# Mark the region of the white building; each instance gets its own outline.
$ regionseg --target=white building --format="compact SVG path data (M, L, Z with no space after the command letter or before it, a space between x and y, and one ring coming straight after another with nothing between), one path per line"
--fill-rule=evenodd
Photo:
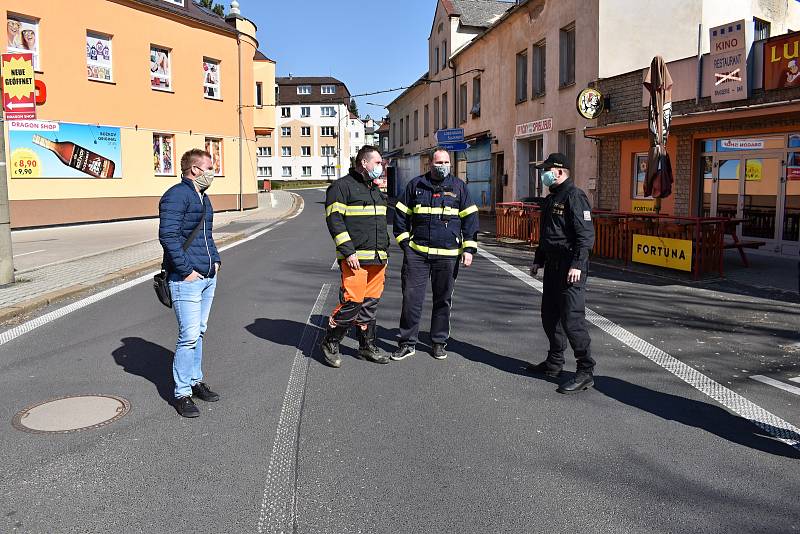
M365 139L365 125L359 117L351 113L348 120L348 126L350 138L350 158L355 158L360 148L366 144Z
M345 84L337 79L328 77L289 77L276 77L276 128L274 134L258 142L258 178L264 179L292 181L334 179L347 173L350 165L350 158L353 136L349 111L350 94ZM363 124L356 118L356 129L363 141Z

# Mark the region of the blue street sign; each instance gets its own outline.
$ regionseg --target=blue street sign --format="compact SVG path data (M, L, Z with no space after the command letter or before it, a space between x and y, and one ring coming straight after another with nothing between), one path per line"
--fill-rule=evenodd
M450 129L442 129L437 131L436 134L437 143L441 144L446 143L460 143L464 142L464 128L452 128Z
M445 149L449 151L462 151L466 150L470 148L469 144L465 142L459 142L455 143L451 142L446 142L438 144L440 147Z

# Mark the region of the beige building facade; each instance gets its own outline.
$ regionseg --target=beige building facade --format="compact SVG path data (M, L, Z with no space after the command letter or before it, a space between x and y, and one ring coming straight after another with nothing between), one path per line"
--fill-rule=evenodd
M491 210L500 202L516 201L545 195L534 165L552 152L564 152L572 161L576 184L585 190L594 206L597 202L596 188L599 171L597 140L584 136L585 129L596 125L597 119L589 120L579 114L575 103L579 93L603 78L643 67L657 54L670 60L694 55L699 47L708 49L708 27L717 23L740 19L750 20L751 28L784 28L796 23L798 9L792 5L785 9L755 1L678 0L667 9L657 0L530 0L518 2L500 2L480 0L438 0L429 39L429 71L390 104L390 146L397 188L427 169L431 150L437 145L436 130L462 127L470 149L451 153L456 173L464 179L481 210Z

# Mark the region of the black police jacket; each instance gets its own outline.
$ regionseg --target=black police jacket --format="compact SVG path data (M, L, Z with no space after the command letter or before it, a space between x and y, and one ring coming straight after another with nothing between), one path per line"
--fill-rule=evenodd
M359 262L366 265L387 263L389 240L387 225L387 197L378 187L352 168L347 176L340 178L327 189L326 198L326 220L327 226L336 246L338 260L356 254Z
M411 180L397 201L393 232L398 243L403 247L407 246L421 254L431 257L458 257L464 252L475 253L477 249L477 233L479 228L478 207L472 202L466 183L450 174L440 181L432 180L430 172Z
M550 188L550 192L542 206L540 242L535 255L534 263L544 266L547 255L565 255L571 258L570 267L586 271L588 264L588 257L594 243L594 229L591 216L591 208L587 197L584 192L575 185L571 177L561 184Z

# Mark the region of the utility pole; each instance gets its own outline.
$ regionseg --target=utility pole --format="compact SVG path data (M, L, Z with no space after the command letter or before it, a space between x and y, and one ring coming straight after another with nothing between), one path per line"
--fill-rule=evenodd
M14 271L12 245L10 227L10 211L8 191L7 165L5 149L5 122L0 116L0 285L10 284L14 282Z

